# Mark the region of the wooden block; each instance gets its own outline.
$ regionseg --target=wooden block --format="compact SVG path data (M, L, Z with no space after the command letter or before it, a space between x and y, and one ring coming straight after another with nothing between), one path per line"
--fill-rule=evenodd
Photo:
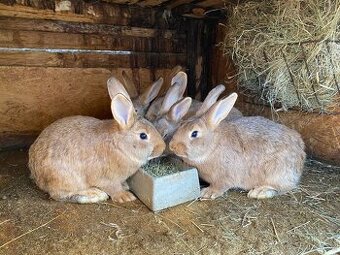
M154 177L141 169L134 175L127 180L131 191L148 207L153 211L158 211L184 203L196 199L200 196L200 188L197 170L181 162L180 160L173 158L172 160L178 164L181 170L178 172L168 175L160 177Z

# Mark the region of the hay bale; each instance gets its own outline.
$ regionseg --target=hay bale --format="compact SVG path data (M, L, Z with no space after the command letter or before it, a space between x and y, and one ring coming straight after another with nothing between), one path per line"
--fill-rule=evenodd
M330 111L331 107L339 103L340 87L340 0L268 0L264 1L249 1L233 7L226 28L227 32L224 42L225 54L231 54L239 70L238 80L241 87L246 89L244 93L257 94L275 109L279 105L284 110L297 107L305 111L318 111L325 112Z

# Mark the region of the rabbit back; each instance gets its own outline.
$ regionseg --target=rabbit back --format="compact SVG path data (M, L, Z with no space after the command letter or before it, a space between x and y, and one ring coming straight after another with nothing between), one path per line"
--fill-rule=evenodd
M216 151L209 160L210 164L214 164L216 169L220 165L227 174L227 178L232 182L232 186L247 189L247 190L258 186L269 185L273 186L282 192L294 188L298 183L302 173L303 165L305 159L304 144L300 134L295 131L283 125L271 121L262 117L244 117L228 122L222 122L220 127L216 130L220 149Z
M294 188L298 185L301 175L305 158L304 145L302 138L297 132L284 126L271 121L262 117L243 117L230 121L222 121L218 127L214 130L205 130L206 137L197 140L187 139L188 135L194 127L203 126L205 122L201 119L185 122L178 130L170 143L170 148L187 163L194 166L198 169L200 177L214 186L219 186L219 190L227 190L231 188L240 188L248 190L263 186L268 186L273 187L279 193L283 193Z

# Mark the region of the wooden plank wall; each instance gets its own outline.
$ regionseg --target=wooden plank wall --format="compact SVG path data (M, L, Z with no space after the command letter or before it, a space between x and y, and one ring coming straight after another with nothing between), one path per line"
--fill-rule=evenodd
M122 70L126 70L133 78L141 92L154 80L161 76L165 77L173 66L186 64L186 36L184 32L175 29L159 18L160 14L155 10L108 4L94 1L71 1L71 6L60 6L61 1L43 0L22 1L18 0L0 0L0 148L26 144L45 127L52 122L62 117L79 114L105 118L111 117L109 106L109 99L106 89L106 80L113 74L120 76Z

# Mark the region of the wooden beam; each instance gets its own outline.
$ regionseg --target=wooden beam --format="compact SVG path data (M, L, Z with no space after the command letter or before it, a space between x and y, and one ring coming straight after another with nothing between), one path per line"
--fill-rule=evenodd
M50 9L39 9L30 5L32 1L20 1L20 4L9 5L8 1L0 1L0 16L35 19L54 20L58 20L72 22L77 22L96 23L120 25L144 27L161 27L167 25L161 20L155 20L156 10L148 8L127 7L127 6L107 4L101 2L93 3L89 3L79 0L79 3L76 8L69 12L56 12Z
M73 22L69 22L54 20L28 19L20 18L4 17L0 17L0 29L31 31L56 32L91 34L109 35L118 36L150 37L153 37L169 39L185 38L185 34L179 32L175 30L147 28L115 25L100 24Z
M0 47L5 47L18 48L22 47L31 48L44 48L61 49L61 48L76 49L111 50L109 49L120 50L127 50L143 52L185 52L185 40L181 39L170 39L147 37L117 36L92 34L63 33L32 31L8 30L0 29ZM4 27L0 21L0 27Z
M216 22L215 20L193 19L188 19L186 25L188 30L187 51L188 84L188 95L193 97L199 100L203 100L208 93L212 85L211 82L211 73L213 68L211 65L211 58L214 41L214 37Z
M146 6L151 7L158 6L170 1L171 0L143 0L139 2L138 1L138 5L144 7L148 7Z
M166 8L171 10L177 7L182 5L189 4L195 0L174 0L172 1L167 2L169 3L165 3Z
M223 0L204 0L199 2L195 5L197 6L205 8L212 7L218 8L219 7L224 7L225 3Z
M211 65L212 61L213 49L215 43L216 31L217 22L214 20L205 20L201 38L202 42L202 53L201 51L202 59L202 77L199 86L200 87L201 99L202 100L205 98L211 89L213 85L212 82L212 72L215 68Z
M187 29L187 57L188 79L188 87L187 85L188 96L195 98L197 90L196 89L196 76L197 74L196 69L196 65L198 57L197 49L198 45L196 44L201 42L198 39L199 30L200 23L195 20L191 19L188 19L185 24L185 26Z
M186 58L185 54L179 53L156 53L150 52L146 53L125 51L122 52L118 51L73 50L41 49L26 49L22 48L20 49L0 48L0 66L25 66L48 67L73 68L77 67L86 68L93 68L97 67L110 68L144 68L165 67L163 68L172 67L178 65L185 65Z

